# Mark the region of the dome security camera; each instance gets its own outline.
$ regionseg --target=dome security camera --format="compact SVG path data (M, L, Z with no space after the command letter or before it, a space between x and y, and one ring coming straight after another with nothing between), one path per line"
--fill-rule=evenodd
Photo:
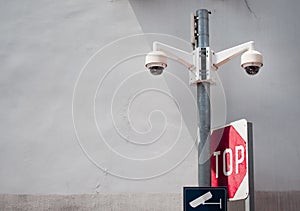
M149 70L151 74L156 75L160 75L164 72L163 71L167 66L167 56L164 52L160 51L152 51L146 55L145 62L145 67Z
M263 57L261 53L257 51L253 50L249 50L242 54L241 59L241 67L245 69L246 73L250 75L254 75L258 73L260 69L263 65Z

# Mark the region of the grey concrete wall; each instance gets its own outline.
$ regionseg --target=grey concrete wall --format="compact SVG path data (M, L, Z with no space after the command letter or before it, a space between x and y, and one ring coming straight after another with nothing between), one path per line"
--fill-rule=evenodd
M180 192L183 185L196 185L196 153L193 139L180 119L181 116L173 99L183 103L187 99L170 96L164 79L157 80L144 70L144 55L125 61L108 74L110 68L125 57L137 53L147 53L151 47L145 38L127 39L120 43L113 44L103 52L96 55L84 73L91 73L87 75L80 75L83 68L97 51L115 40L129 36L143 33L130 4L127 0L109 1L80 0L70 1L45 1L31 0L23 1L0 1L0 95L1 99L0 104L0 193L59 194L110 192ZM96 114L103 137L97 131L93 117L86 119L92 111L86 108L84 103L92 104L95 91L102 78L105 80L97 98ZM136 97L130 110L131 124L126 117L128 105L135 94L144 88L153 88L165 91L164 93L153 90ZM165 125L168 130L153 146L134 144L131 140L142 143L152 141L159 136ZM156 156L166 152L170 152L168 156L161 159L153 159L149 162L135 159ZM157 171L161 175L149 180L135 180L134 178L157 175ZM79 84L81 89L75 92L76 83L79 77L85 81ZM110 144L124 156L119 156L105 144ZM73 114L72 104L73 93L77 99ZM111 106L114 110L115 125L109 112ZM150 113L160 108L166 113L158 112ZM143 135L148 129L153 129L149 134ZM181 89L186 84L179 82ZM164 120L165 116L168 120L168 125ZM187 96L186 91L180 96ZM120 84L126 86L119 89ZM115 101L111 100L115 93ZM191 116L191 112L184 112ZM182 130L178 129L182 123ZM174 144L179 143L171 149Z
M258 75L250 78L240 67L240 58L234 59L218 70L224 89L226 99L227 123L243 117L254 123L255 183L256 188L260 190L300 190L300 171L298 167L300 158L299 125L300 111L299 107L300 101L299 91L300 87L298 81L300 74L298 65L300 40L300 26L298 22L300 15L298 11L300 7L300 0L265 0L261 1L249 0L191 0L187 1L175 0L155 0L151 1L129 0L144 32L159 32L178 36L186 40L190 40L189 19L188 14L200 8L206 8L211 10L210 21L210 45L216 52L249 40L254 40L256 48L264 54L264 66ZM176 71L169 68L167 71Z
M182 204L183 202L182 195L177 193L167 193L163 194L155 193L145 193L127 194L100 194L68 195L10 195L0 194L0 210L65 210L69 211L86 210L117 211L178 211L182 210ZM300 208L300 192L257 192L255 200L256 207L256 211L298 211ZM244 210L244 206L243 201L239 201L235 202L229 202L228 207L228 211L240 211Z
M147 53L150 49L149 43L155 39L166 41L175 46L189 49L188 43L174 39L169 40L164 37L130 39L112 46L114 50L108 49L91 63L92 75L85 75L79 94L84 96L77 101L80 113L72 116L72 102L75 86L83 68L92 55L107 44L130 35L146 32L164 33L189 40L189 16L192 11L205 7L212 11L210 22L212 48L217 51L250 40L255 40L257 49L264 53L265 63L260 75L250 78L239 68L239 59L233 60L219 71L226 95L226 108L227 122L242 118L246 118L254 123L255 175L256 188L260 190L300 190L300 172L298 167L300 158L299 125L300 112L299 108L300 72L298 67L300 38L299 12L300 0L283 0L247 1L251 8L247 8L245 1L231 0L191 0L187 1L175 0L113 0L109 1L77 0L71 1L35 0L19 1L0 1L0 129L0 192L4 194L68 194L138 192L180 193L184 185L196 185L196 168L197 154L195 149L196 115L193 98L195 89L188 86L188 76L181 66L171 61L165 75L157 78L150 76L143 67L144 55L128 59L115 68L112 75L106 75L110 67L126 56L136 53ZM96 118L100 123L102 134L97 134L94 118L84 119L94 111L86 111L84 106L93 104L93 97L99 81L105 77L105 82L97 99ZM132 122L127 117L127 109L133 96L145 88L155 89L140 96L131 104L133 109L129 111ZM132 140L143 142L155 140L165 125L167 129L153 146L133 144ZM107 149L107 143L124 153L125 158ZM156 156L166 150L170 157L162 156L156 159L134 159ZM118 124L112 125L111 107L112 107ZM78 137L73 122L82 130ZM19 198L11 195L11 204ZM152 179L141 178L155 175ZM125 86L118 90L120 84ZM93 90L88 92L91 85Z

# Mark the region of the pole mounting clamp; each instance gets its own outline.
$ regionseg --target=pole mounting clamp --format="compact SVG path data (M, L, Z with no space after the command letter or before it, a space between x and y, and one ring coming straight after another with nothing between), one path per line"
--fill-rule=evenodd
M204 82L212 84L214 83L211 77L211 72L212 66L211 68L212 62L212 52L210 49L210 47L202 48L197 47L193 52L193 58L194 68L189 71L189 75L190 79L189 81L190 85L193 85L198 83L202 83Z

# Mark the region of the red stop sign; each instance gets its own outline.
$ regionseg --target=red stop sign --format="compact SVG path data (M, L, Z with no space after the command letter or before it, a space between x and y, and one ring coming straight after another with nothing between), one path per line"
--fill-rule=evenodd
M213 131L211 137L211 154L212 152L211 161L211 186L215 187L222 186L226 186L228 189L228 196L229 200L236 200L245 199L248 195L249 190L248 179L248 166L247 162L248 158L247 139L247 120L240 120L222 128Z

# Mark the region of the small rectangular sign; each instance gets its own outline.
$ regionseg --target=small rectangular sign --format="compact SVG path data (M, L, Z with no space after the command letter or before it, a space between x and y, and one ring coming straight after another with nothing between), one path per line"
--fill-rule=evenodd
M227 188L225 187L184 187L184 199L183 203L184 207L183 211L227 211Z

